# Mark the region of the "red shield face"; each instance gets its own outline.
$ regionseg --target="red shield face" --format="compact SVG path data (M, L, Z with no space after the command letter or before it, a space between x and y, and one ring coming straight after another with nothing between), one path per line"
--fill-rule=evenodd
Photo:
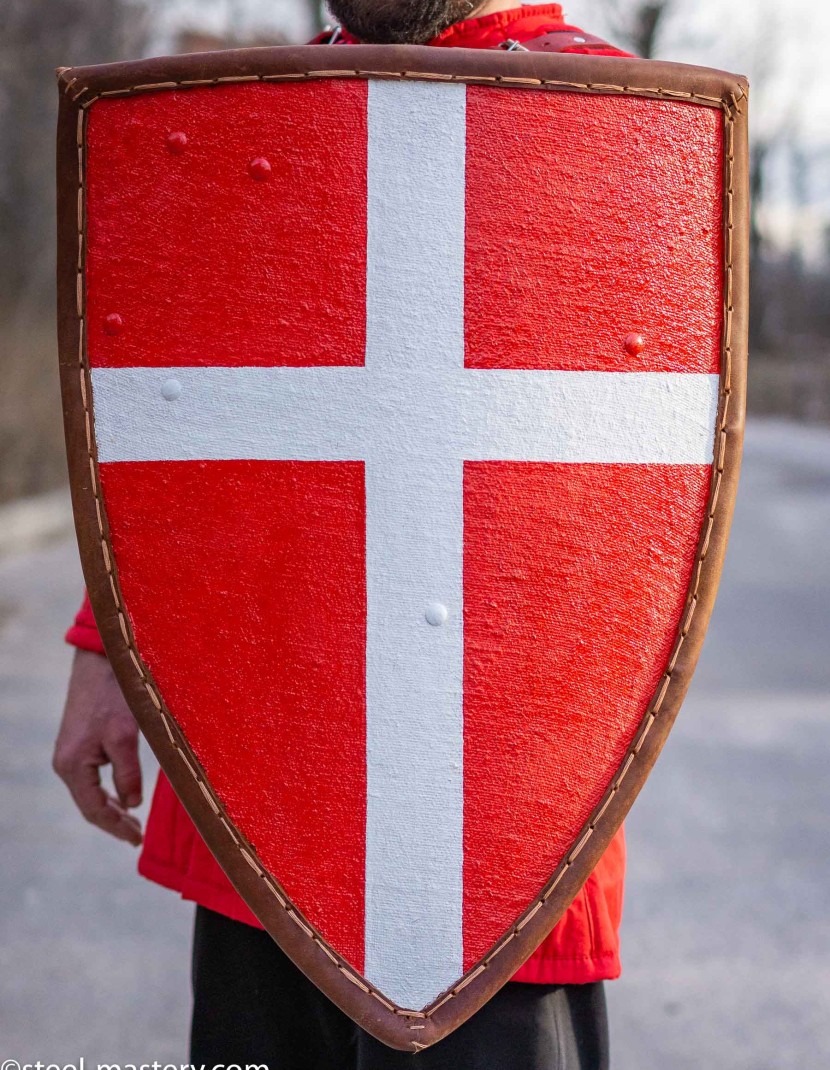
M213 59L217 71L196 73L194 59L81 75L85 91L67 112L62 258L73 304L65 307L62 338L74 488L87 579L111 657L138 717L211 848L275 938L340 1005L389 1044L416 1049L444 1036L505 982L555 922L608 842L655 758L688 683L716 587L740 453L742 306L738 275L743 236L740 85L722 75L615 61L588 61L595 76L577 86L572 58L495 56L473 61L415 51L423 77L355 77L354 66L397 70L395 50L322 50L329 74L297 76L321 64L319 48ZM68 207L81 182L81 231ZM331 74L348 52L351 73Z

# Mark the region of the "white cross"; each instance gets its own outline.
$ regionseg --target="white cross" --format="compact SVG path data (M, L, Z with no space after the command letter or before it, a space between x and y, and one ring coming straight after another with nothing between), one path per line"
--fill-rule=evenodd
M366 366L360 367L97 369L93 374L97 442L101 461L245 458L365 462L367 605L367 783L365 976L395 1002L417 1010L462 975L463 827L463 462L502 461L706 464L711 461L717 397L716 375L479 370L464 368L464 226L465 88L458 84L370 82L369 118Z

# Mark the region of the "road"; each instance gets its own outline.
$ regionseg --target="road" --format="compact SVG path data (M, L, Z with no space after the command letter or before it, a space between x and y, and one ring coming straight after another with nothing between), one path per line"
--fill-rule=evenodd
M623 979L609 986L614 1070L824 1070L830 1063L830 800L828 794L830 719L830 432L765 421L750 427L740 500L721 593L699 670L678 724L628 823L630 864L623 935ZM70 656L60 635L77 602L81 583L75 548L65 539L50 546L0 559L0 817L4 858L0 878L0 1057L68 1063L180 1061L186 1058L190 906L134 876L135 856L129 847L107 839L77 818L48 764Z

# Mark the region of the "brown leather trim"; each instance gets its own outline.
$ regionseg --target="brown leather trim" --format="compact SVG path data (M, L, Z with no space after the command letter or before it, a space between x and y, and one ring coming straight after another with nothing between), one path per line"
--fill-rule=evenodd
M354 45L341 49L318 46L247 49L169 57L97 66L62 69L58 79L62 90L73 102L84 107L100 96L215 83L225 80L273 80L333 76L416 77L520 86L534 85L588 92L619 92L719 106L746 93L746 80L723 72L700 67L634 59L561 54L555 59L542 53L506 53L501 51L405 46Z
M747 84L742 78L702 68L615 58L386 46L352 46L347 49L307 46L192 55L86 68L61 69L58 73L61 96L58 141L58 321L60 363L70 477L81 559L95 615L113 668L145 736L211 850L271 935L299 966L348 1015L383 1042L401 1050L416 1051L433 1044L463 1023L512 976L554 926L604 851L638 793L660 751L690 682L715 598L731 520L741 457L746 373L748 226ZM84 331L84 165L86 112L102 96L249 80L369 76L431 78L489 85L652 97L717 108L722 113L725 145L724 244L725 300L720 410L710 505L675 650L635 740L600 806L575 841L571 851L538 899L482 960L433 1004L418 1013L395 1007L354 972L313 929L259 864L254 850L227 818L136 650L121 597L98 480Z

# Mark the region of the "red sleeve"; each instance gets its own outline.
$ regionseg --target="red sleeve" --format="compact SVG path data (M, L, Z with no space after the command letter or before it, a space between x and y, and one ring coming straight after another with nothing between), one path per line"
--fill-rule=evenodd
M66 642L79 648L104 655L105 653L103 644L95 622L88 595L85 591L83 603L75 617L74 622L65 635Z

